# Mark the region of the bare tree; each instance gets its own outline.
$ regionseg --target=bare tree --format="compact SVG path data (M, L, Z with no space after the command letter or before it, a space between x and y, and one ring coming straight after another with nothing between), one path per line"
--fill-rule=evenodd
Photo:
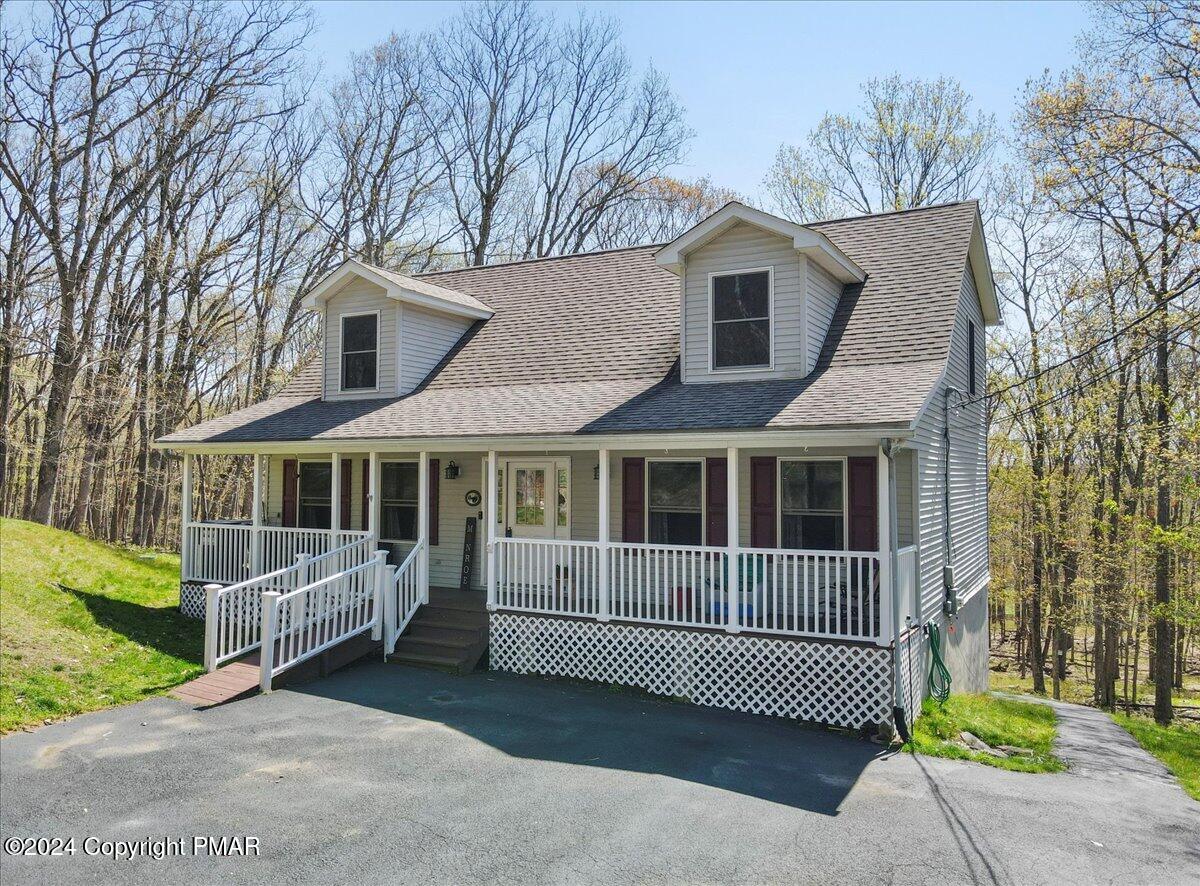
M641 190L679 162L690 132L683 123L683 113L662 76L650 69L636 82L620 41L620 31L614 20L581 11L572 23L555 30L553 65L536 134L534 187L522 218L523 255L533 257L580 251L589 240L606 213L625 200L637 199Z
M87 4L55 0L24 43L4 46L1 57L4 86L3 125L46 147L46 173L35 182L7 140L0 147L0 171L13 188L48 246L57 278L59 300L49 394L46 406L33 517L44 522L50 521L71 394L90 338L115 247L123 241L159 182L187 154L220 134L235 108L241 121L264 113L243 101L248 91L272 87L290 74L288 59L305 35L305 12L294 6L265 3L236 9L191 3L171 4L155 0Z
M486 263L497 229L506 222L504 199L517 171L527 163L533 152L532 131L542 111L542 103L552 68L549 20L524 0L491 1L467 7L437 35L432 58L438 76L433 87L437 101L444 110L445 121L438 131L438 144L464 259L473 266Z
M322 152L324 163L312 214L333 239L342 258L354 256L375 264L421 270L449 235L440 224L443 164L434 139L446 123L446 110L430 97L432 60L425 40L394 34L369 51L352 56L349 73L336 84L318 117L328 136Z
M808 221L834 213L866 213L903 209L978 196L995 140L995 126L992 116L971 112L971 98L956 81L945 77L932 81L892 78L868 80L862 87L863 105L856 114L827 114L808 137L808 149L782 146L763 184L778 211L798 221Z

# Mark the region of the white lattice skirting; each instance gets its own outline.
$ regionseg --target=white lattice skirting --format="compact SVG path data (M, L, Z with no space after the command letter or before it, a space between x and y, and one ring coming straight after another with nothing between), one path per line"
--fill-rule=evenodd
M659 695L684 698L698 704L856 728L890 719L890 650L876 647L749 636L493 612L490 621L490 660L492 669L522 673L535 673L638 687Z
M185 616L203 620L205 616L206 601L202 583L190 582L182 582L180 588L180 597L179 610Z

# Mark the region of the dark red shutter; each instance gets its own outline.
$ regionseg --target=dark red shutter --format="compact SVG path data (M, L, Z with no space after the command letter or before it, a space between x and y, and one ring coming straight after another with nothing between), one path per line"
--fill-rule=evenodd
M750 457L750 522L751 547L776 548L776 457Z
M706 465L707 504L705 543L710 546L724 546L728 543L727 486L727 458L707 458Z
M645 458L627 457L622 460L623 464L622 483L622 540L631 543L640 543L644 541L645 467Z
M298 480L296 459L283 459L282 516L282 525L286 527L296 527L296 500Z
M428 507L429 511L428 534L428 544L433 545L438 545L440 469L440 459L430 459L428 469L429 473L428 480Z
M362 459L362 466L361 491L360 525L360 529L364 531L368 530L369 526L370 498L370 459Z
M850 457L848 461L848 480L849 510L848 549L859 551L874 551L878 549L878 516L877 463L875 457Z
M349 529L351 514L352 459L341 459L340 520L339 525L342 530Z

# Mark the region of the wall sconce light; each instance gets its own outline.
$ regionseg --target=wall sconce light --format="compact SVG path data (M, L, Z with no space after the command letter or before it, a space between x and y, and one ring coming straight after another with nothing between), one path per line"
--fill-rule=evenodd
M456 480L459 476L459 468L455 462L451 460L444 469L444 478L447 480Z
M594 468L593 475L593 479L598 481L600 478L600 465L596 464Z

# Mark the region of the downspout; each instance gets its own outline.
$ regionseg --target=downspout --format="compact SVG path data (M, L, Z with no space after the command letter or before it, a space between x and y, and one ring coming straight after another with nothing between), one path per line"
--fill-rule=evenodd
M897 448L889 437L881 440L881 448L888 461L888 475L889 569L891 585L889 592L891 606L893 633L892 680L893 692L893 721L903 742L908 743L910 739L905 706L905 690L900 677L900 604L896 580L898 564L898 523L896 509L897 498L895 453Z
M944 421L943 436L945 452L943 462L943 532L944 536L943 555L944 610L949 615L954 615L957 610L957 603L955 585L953 541L951 525L951 500L950 485L951 463L950 394L962 394L957 388L947 385L943 393Z

